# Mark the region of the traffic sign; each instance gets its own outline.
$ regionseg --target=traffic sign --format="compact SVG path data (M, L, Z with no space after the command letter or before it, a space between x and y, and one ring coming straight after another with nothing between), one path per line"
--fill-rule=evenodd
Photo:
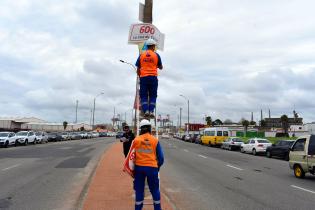
M163 51L164 47L164 43L165 35L159 31L157 27L156 27L152 24L146 23L142 23L140 24L132 24L130 28L129 33L128 43L131 44L137 44L145 42L146 40L150 38L154 39L157 43L157 48L162 51Z

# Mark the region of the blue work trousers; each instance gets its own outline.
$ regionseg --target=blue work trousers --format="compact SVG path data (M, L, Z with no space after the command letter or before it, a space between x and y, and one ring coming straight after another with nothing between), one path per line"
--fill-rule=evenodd
M143 206L144 196L145 181L147 178L148 185L153 198L154 210L161 210L160 196L159 181L158 172L159 174L158 168L142 166L135 166L134 191L135 189L136 195L135 210L142 210Z
M141 77L140 80L140 98L142 109L142 110L144 113L148 111L151 112L153 112L155 108L156 104L157 94L158 84L158 80L156 76L148 76L144 77Z

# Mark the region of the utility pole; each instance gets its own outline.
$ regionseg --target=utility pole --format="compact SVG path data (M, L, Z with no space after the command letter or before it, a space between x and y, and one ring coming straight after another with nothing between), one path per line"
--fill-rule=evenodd
M182 108L180 106L180 113L179 126L180 130L181 129L182 123L181 121L182 117Z
M77 123L77 117L78 105L79 101L77 99L76 101L76 112L75 123Z
M143 22L146 23L152 23L153 21L152 15L153 7L153 0L145 0L144 10L143 17Z
M269 118L271 118L271 112L269 108Z

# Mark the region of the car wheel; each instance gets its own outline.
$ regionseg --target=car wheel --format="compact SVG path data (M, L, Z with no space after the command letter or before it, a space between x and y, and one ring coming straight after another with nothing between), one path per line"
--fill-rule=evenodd
M295 165L294 168L294 173L295 177L300 178L304 178L305 177L305 173L301 167L300 165Z
M286 153L284 156L284 160L287 161L289 161L289 153Z
M6 140L4 147L7 148L9 144L8 140L7 142Z
M252 152L252 153L255 157L257 155L256 150L257 149L253 149Z
M230 150L228 151L232 151L232 147L230 145L228 149Z
M36 145L37 141L35 138L33 144Z
M18 146L18 142L19 141L15 140L15 144L14 145L15 147Z
M266 155L269 159L270 158L272 157L271 153L272 152L268 151L267 150Z
M28 144L28 140L25 140L24 145L25 146L29 145Z
M241 153L245 153L245 151L243 147L241 147L240 150Z

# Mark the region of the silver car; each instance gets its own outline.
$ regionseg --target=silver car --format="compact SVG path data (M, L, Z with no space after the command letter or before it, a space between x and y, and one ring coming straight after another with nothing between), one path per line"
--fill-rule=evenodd
M227 149L231 151L234 150L239 150L241 146L241 145L243 142L241 138L235 137L230 137L228 138L222 143L221 148L223 149Z

